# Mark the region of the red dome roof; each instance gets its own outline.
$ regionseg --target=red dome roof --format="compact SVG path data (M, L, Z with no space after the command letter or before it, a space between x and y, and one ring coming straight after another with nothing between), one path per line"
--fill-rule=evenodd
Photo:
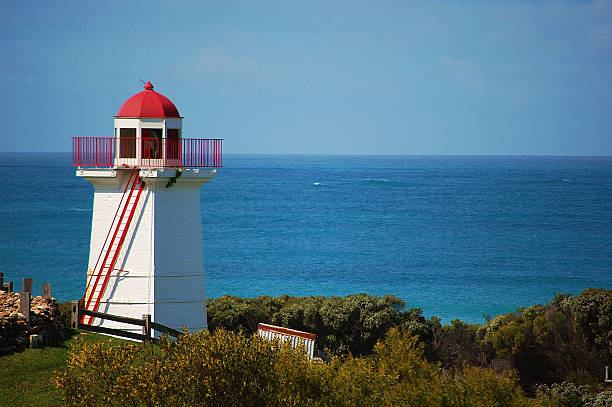
M180 118L179 112L174 104L165 96L153 90L153 85L148 81L144 87L145 90L132 96L123 104L115 117L143 117L164 118L169 117Z

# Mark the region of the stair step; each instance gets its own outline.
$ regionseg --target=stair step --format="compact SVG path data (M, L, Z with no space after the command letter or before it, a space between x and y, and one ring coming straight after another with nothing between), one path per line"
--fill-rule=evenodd
M121 213L118 219L112 221L110 227L108 237L112 234L112 238L107 247L101 249L100 258L105 257L98 273L93 274L89 277L88 288L89 294L86 299L86 309L96 311L113 271L115 270L115 265L120 254L136 210L140 197L145 185L139 175L139 170L134 169L130 175L131 182L127 185L124 191L124 195L121 199L115 217ZM93 321L93 317L89 317L89 324ZM91 291L89 291L89 284L93 284ZM132 180L132 178L135 171L135 176Z

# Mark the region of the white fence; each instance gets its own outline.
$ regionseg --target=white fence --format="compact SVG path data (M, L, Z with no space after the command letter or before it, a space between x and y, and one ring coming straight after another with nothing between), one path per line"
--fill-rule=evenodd
M258 334L262 337L269 340L277 339L282 342L289 341L294 348L301 346L303 346L308 356L312 359L314 356L314 347L316 338L316 334L309 333L305 332L282 327L260 323L258 324Z

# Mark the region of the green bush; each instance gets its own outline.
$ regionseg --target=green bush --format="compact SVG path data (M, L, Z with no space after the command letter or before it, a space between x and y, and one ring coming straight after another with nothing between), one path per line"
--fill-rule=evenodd
M569 382L563 382L561 383L555 383L549 386L541 385L537 387L537 392L548 397L558 400L559 403L565 407L580 407L584 406L584 403L592 398L592 392L589 386L583 385L579 385Z
M607 391L603 391L593 396L586 403L585 401L584 407L607 407L612 406L612 389Z
M162 340L159 346L135 344L114 345L107 343L78 346L71 350L65 371L57 372L56 383L63 393L63 406L356 406L535 406L554 405L550 395L540 400L524 398L513 375L500 376L489 370L472 367L450 372L441 369L439 364L425 360L423 346L416 337L404 330L391 329L383 342L379 342L369 357L333 357L330 363L318 363L309 360L302 349L295 349L284 343L266 341L257 336L230 332L220 328L213 333L203 331L184 335L174 342Z
M465 364L484 367L489 366L494 355L494 349L487 343L479 339L478 334L481 325L473 324L469 324L459 320L453 320L450 325L441 325L435 329L435 334L434 344L432 345L434 357L441 362L444 367L457 369L462 368Z
M584 385L579 385L569 382L562 382L553 384L549 386L543 385L537 386L537 392L540 399L546 399L556 402L558 406L569 407L607 407L612 405L612 390L605 390L598 393L592 386Z
M84 345L71 350L66 370L58 373L56 381L64 396L64 406L122 406L127 405L142 406L223 406L240 405L249 406L278 404L275 398L285 396L291 391L291 396L303 401L297 388L291 380L297 380L308 389L309 379L320 377L309 372L313 369L317 369L319 365L309 363L304 353L283 344L266 342L257 336L246 336L219 329L214 335L206 331L181 336L176 342L162 341L159 346L128 344L113 347L107 344ZM285 384L281 392L280 384ZM288 373L291 381L286 378ZM292 370L286 369L290 365Z
M71 324L72 310L72 303L70 302L60 302L62 303L58 303L59 310L62 323L65 328L70 328Z
M510 360L513 367L518 371L521 385L530 392L535 384L549 384L570 380L580 383L594 383L603 371L603 364L606 351L602 344L609 334L602 331L602 326L607 326L606 318L601 315L601 308L593 298L582 294L575 298L568 296L558 296L546 306L538 305L520 308L517 312L503 315L495 318L480 328L478 334L485 343L493 347L498 358Z
M445 326L436 318L425 319L418 308L407 309L401 300L392 296L381 297L362 294L343 297L263 297L246 299L226 296L207 302L210 331L185 335L174 342L162 341L159 346L128 344L113 347L106 344L83 345L72 350L66 369L58 374L57 383L63 393L65 405L204 406L246 405L345 406L397 405L414 406L573 406L600 407L611 401L612 393L599 388L604 362L610 362L610 321L611 291L589 289L577 296L557 295L549 304L520 308L515 312L499 316L480 326L456 320ZM329 364L313 363L303 353L284 344L266 342L254 334L260 321L316 333L318 347L329 349L334 356ZM487 368L494 358L507 359L514 370L498 374ZM62 317L69 321L70 303L61 303ZM526 399L517 383L537 398Z
M335 355L352 354L356 356L370 355L376 342L382 340L391 327L400 327L417 336L424 346L424 354L430 362L439 361L446 369L461 369L464 364L483 367L492 365L494 359L500 359L517 371L519 380L525 391L533 393L535 385L567 381L594 386L598 383L604 364L612 364L612 290L587 289L575 297L570 295L557 295L549 304L523 307L514 312L492 318L483 325L473 325L457 320L452 321L450 325L442 325L437 317L426 319L419 308L407 309L403 301L393 296L352 295L345 297L276 297L243 298L224 296L207 302L210 329L224 328L236 332L254 333L259 322L270 323L317 334L317 346Z
M413 308L407 310L403 301L393 296L376 296L364 294L358 294L344 297L292 297L288 296L274 297L243 298L226 296L207 300L208 325L211 331L222 328L236 332L254 333L259 322L273 324L317 334L317 346L337 355L342 354L365 355L370 353L377 341L382 340L389 329L395 326L401 326L419 336L422 341L428 345L426 349L429 353L433 335L433 325L438 321L425 319L420 309Z
M600 353L602 359L605 364L612 364L612 290L598 289L589 288L580 293L578 296L570 300L568 305L571 310L576 326L583 335L587 342L595 347Z

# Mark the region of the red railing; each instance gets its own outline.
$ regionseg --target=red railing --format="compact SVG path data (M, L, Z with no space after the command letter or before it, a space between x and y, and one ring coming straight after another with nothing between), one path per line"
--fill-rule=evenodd
M108 167L119 166L142 167L222 167L222 139L187 139L169 138L165 139L155 138L128 138L72 137L72 165L84 167Z

